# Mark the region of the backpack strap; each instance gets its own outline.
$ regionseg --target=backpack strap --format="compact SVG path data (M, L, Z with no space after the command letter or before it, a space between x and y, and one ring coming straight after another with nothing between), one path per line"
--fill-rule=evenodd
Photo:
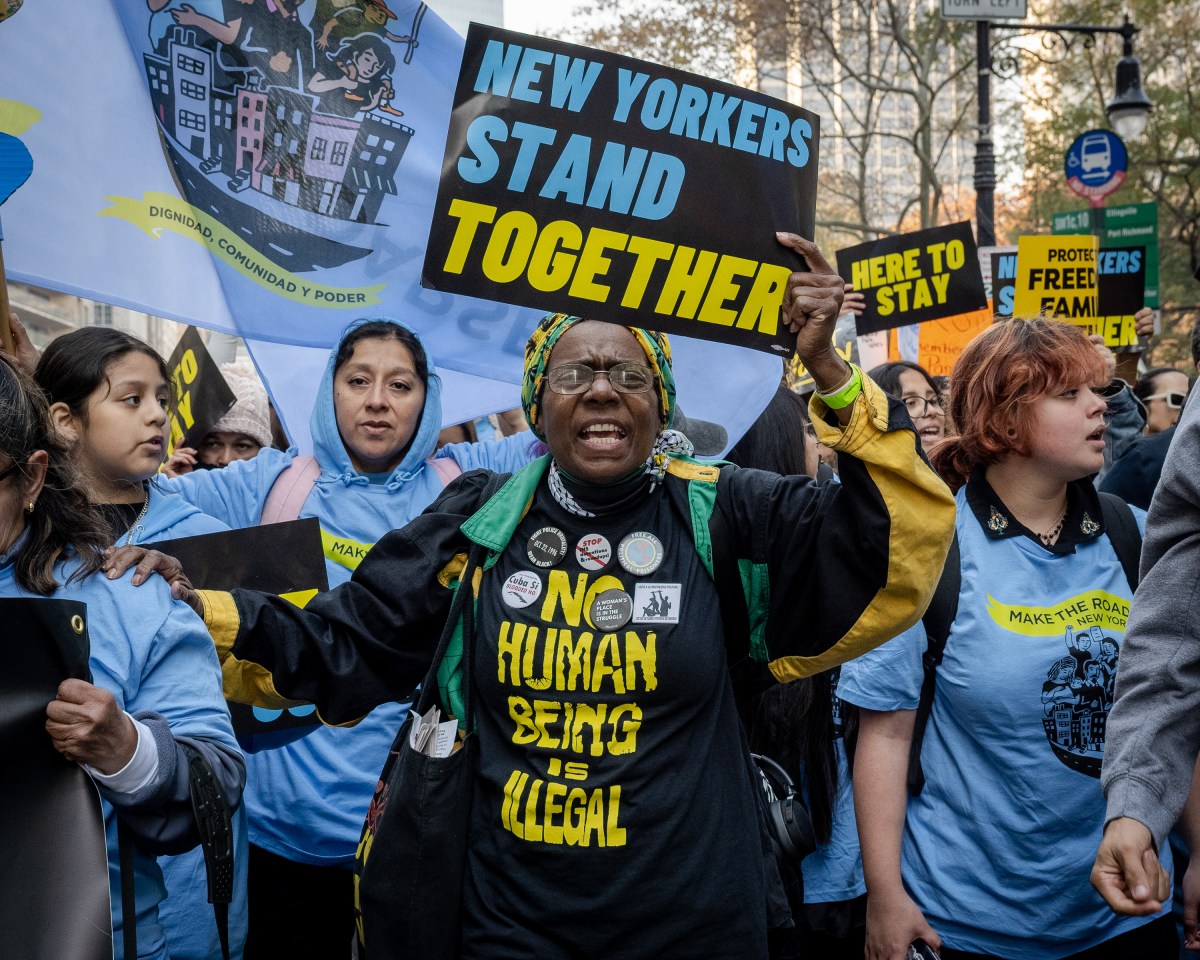
M952 541L942 573L929 606L922 620L927 638L927 648L922 658L923 678L910 749L907 778L908 791L913 797L921 794L925 781L920 759L924 735L931 712L935 693L937 668L942 661L951 627L957 614L961 582L961 556L957 533Z
M234 849L232 835L232 811L224 790L208 761L201 752L189 743L179 742L188 761L189 792L205 863L209 903L213 906L223 960L230 959L228 923L229 907L233 894Z
M278 475L269 492L260 517L259 525L295 520L313 488L320 474L320 467L315 457L308 455L298 456Z
M427 465L438 475L442 482L443 487L447 486L450 482L462 473L460 465L452 457L440 457L442 458L431 459L427 461Z
M1139 581L1139 567L1142 544L1142 536L1131 508L1122 498L1110 493L1100 492L1099 496L1105 530L1119 559L1131 589L1136 591Z

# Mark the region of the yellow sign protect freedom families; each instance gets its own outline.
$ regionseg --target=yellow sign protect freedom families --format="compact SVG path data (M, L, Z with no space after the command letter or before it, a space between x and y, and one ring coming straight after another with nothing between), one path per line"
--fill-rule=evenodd
M1018 241L1017 271L1013 311L1013 317L1028 318L1042 315L1093 329L1097 316L1097 261L1098 239L1093 236L1021 236Z
M337 288L305 280L276 264L240 239L235 233L211 216L177 197L157 192L147 192L141 200L125 197L105 197L113 205L101 211L99 216L111 216L126 220L156 239L161 239L163 230L168 230L207 246L210 252L251 280L287 299L307 305L338 309L355 309L380 303L379 295L385 285L356 288Z

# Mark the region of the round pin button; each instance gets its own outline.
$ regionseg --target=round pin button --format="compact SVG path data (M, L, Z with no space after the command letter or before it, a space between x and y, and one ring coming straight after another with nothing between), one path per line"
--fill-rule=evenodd
M619 629L630 621L633 611L633 601L629 594L620 589L609 589L596 596L589 610L589 616L592 624L596 629L609 631Z
M637 576L645 576L657 571L664 557L664 551L661 541L649 532L635 532L624 537L618 547L618 559L622 567L628 572Z
M600 570L607 566L612 557L611 545L608 539L602 535L596 534L588 534L581 538L575 546L575 553L577 561L583 569L595 571Z
M560 529L552 526L546 526L536 531L529 539L527 543L527 555L531 563L539 567L546 568L552 567L560 562L566 557L568 548L566 537Z
M502 598L505 604L513 608L523 608L532 604L540 597L543 587L540 577L534 572L523 571L512 574L506 581L502 589Z

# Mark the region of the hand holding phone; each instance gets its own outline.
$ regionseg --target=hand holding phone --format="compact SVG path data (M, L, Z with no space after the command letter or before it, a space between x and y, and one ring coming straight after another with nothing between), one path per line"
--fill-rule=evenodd
M938 955L924 940L918 939L909 946L906 956L906 960L940 960Z

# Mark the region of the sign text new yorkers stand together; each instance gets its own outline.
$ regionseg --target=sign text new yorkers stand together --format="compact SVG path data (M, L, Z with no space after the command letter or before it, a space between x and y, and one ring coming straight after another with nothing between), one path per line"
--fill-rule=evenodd
M586 48L472 24L461 70L424 270L424 283L438 289L629 324L790 354L793 343L778 321L787 276L802 263L774 239L777 230L813 236L818 132L818 117L793 105L721 82Z

